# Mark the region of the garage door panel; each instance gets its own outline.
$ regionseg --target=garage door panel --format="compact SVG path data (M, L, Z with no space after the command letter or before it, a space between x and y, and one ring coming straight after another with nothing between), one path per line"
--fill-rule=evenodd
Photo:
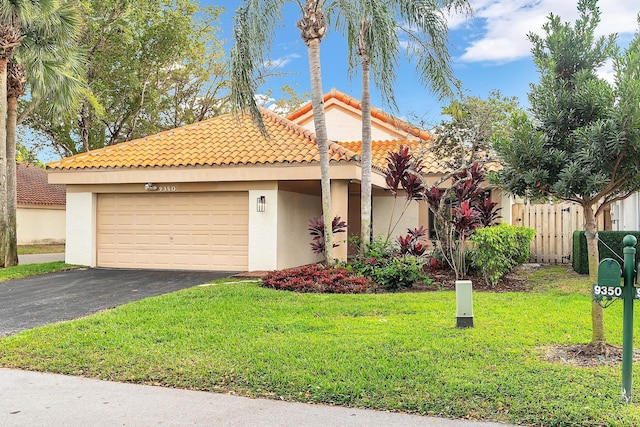
M230 193L188 193L102 194L98 196L98 265L106 267L182 269L205 270L246 270L248 263L248 192Z

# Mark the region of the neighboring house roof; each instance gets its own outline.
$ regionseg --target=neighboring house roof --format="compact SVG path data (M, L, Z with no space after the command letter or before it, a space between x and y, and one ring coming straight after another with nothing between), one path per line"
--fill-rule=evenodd
M228 114L153 135L80 154L47 164L48 169L81 169L147 167L246 165L289 163L310 163L320 161L314 134L282 117L267 110L262 110L262 116L269 138L264 137L249 115L234 115ZM330 142L329 147L330 161L344 161L359 160L359 155L335 143Z
M17 163L17 168L16 172L17 180L17 205L61 206L66 206L66 186L58 184L48 184L47 171L35 165L24 163Z
M427 141L434 139L432 134L425 130L417 127L405 121L391 115L375 107L371 107L371 114L372 118L377 119L395 128L406 132L414 137ZM323 100L325 104L333 99L341 102L362 112L361 101L333 88L323 96ZM312 111L312 104L309 102L287 116L287 119L294 121L299 118Z

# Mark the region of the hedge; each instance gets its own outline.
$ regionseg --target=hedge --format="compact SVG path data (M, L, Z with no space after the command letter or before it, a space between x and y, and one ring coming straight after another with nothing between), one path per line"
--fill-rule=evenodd
M623 237L629 234L634 235L640 242L640 231L598 231L598 237L599 259L612 258L616 259L622 265L623 250L624 246L622 243ZM575 231L573 234L573 243L572 266L575 271L581 274L588 274L589 272L586 237L584 231ZM640 249L636 253L636 266L640 258Z

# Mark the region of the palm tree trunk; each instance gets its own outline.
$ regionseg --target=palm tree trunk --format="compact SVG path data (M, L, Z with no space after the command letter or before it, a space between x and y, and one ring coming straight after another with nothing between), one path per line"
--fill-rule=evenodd
M16 167L16 135L18 98L14 97L9 97L7 103L8 110L7 114L6 135L6 148L7 160L6 164L7 184L7 230L5 239L6 243L5 262L5 267L18 265L17 236L17 190Z
M586 238L589 268L589 283L597 283L598 275L599 253L597 235L597 223L592 204L588 204L583 206L585 226L585 234ZM604 327L604 317L603 308L593 300L591 309L592 315L592 338L591 345L596 346L602 346L606 343Z
M312 96L312 104L316 137L320 159L321 179L321 188L322 208L325 230L324 234L325 242L325 252L326 260L329 265L333 264L333 244L332 225L331 190L329 168L329 152L327 131L324 110L324 103L321 77L320 56L320 39L315 38L307 42L309 61Z
M7 159L6 153L7 127L7 70L8 58L0 58L0 267L4 267L6 250L7 236Z
M370 88L370 76L369 61L367 56L363 53L362 58L362 98L361 102L362 110L362 141L361 178L361 253L365 254L370 244L371 231L372 183L372 144Z
M296 23L301 32L301 37L307 46L312 94L312 104L316 137L320 159L321 179L321 194L324 225L325 256L327 264L332 265L334 261L333 254L332 212L331 205L331 186L329 170L329 149L324 107L320 61L320 44L326 32L326 23L322 10L325 0L307 0L302 9L302 19Z

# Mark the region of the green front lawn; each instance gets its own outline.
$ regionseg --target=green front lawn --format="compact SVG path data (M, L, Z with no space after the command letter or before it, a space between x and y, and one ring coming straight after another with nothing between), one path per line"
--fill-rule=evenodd
M21 265L5 268L0 268L0 282L13 279L18 279L36 275L50 273L72 269L78 267L67 264L61 261L58 262L54 262L37 264L29 264Z
M578 285L589 287L586 277L572 279L558 289L543 282L565 271L556 269L554 274L537 273L541 290L531 293L474 293L475 329L455 329L455 294L448 292L355 295L299 294L260 288L256 282L223 281L133 303L86 318L27 331L0 340L0 362L2 366L56 372L115 380L214 391L231 391L238 394L308 402L319 402L458 418L489 419L527 425L562 426L640 426L640 407L620 404L621 367L579 368L545 361L543 354L548 346L584 343L590 339L590 295L566 291ZM621 344L621 303L617 303L605 311L608 334L611 343ZM636 369L635 384L640 385L640 369Z

